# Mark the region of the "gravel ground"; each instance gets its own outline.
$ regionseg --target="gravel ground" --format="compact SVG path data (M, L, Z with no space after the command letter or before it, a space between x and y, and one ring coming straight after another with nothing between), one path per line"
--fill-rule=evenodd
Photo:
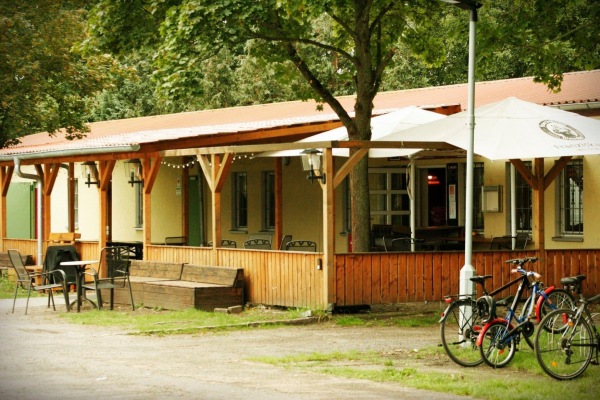
M434 360L417 360L413 356L418 349L439 343L438 327L416 328L370 327L338 327L328 323L267 329L253 329L160 337L129 335L119 329L72 325L56 317L56 313L40 305L40 299L36 302L24 316L24 306L11 313L12 301L0 300L0 355L0 399L95 399L101 396L125 399L161 399L172 398L209 399L283 399L287 400L304 399L466 399L462 397L407 388L397 383L383 383L335 377L317 373L294 370L251 361L255 357L373 350L392 354L399 359L405 359L408 366L418 364L418 370L461 369L444 357Z

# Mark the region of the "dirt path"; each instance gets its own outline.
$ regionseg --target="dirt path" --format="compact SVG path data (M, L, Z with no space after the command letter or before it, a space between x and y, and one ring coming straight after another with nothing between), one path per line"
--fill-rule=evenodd
M197 399L328 399L462 399L466 398L405 388L396 383L382 383L333 377L315 373L305 372L250 361L251 357L279 356L301 354L375 350L406 356L407 363L415 350L439 342L438 326L427 328L340 328L330 324L223 332L157 337L128 335L119 329L77 326L66 323L44 308L34 307L26 317L21 309L12 314L7 309L0 309L0 355L0 398L5 399L95 399L101 396L126 399L192 398ZM459 368L444 358L418 367L437 369Z

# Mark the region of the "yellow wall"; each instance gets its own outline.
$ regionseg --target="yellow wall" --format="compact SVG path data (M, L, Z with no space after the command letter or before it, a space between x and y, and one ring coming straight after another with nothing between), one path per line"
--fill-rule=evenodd
M319 251L323 250L322 205L322 192L318 182L311 183L302 169L300 157L291 157L289 164L283 166L283 234L291 234L295 240L303 239L317 241ZM584 201L585 223L583 240L567 241L558 238L556 218L556 184L551 184L545 192L545 241L547 249L584 248L600 248L600 230L594 228L600 225L600 207L595 206L600 196L600 162L600 156L584 156L584 172L585 182ZM162 164L152 192L152 242L163 243L165 236L183 236L183 191L178 189L178 178L183 189L182 170ZM239 248L250 235L274 233L261 231L261 171L274 170L275 158L241 158L234 161L230 172L248 172L248 199L249 211L248 230L243 232L231 231L231 179L228 178L222 193L222 226L223 238L237 241ZM143 241L143 231L135 228L135 189L128 185L122 162L117 162L113 174L113 240L134 241ZM484 185L502 185L502 213L485 213L485 225L484 236L489 238L510 232L508 198L510 192L507 182L507 161L490 161L476 157L475 161L484 161ZM99 194L96 186L87 187L78 163L74 173L78 181L79 205L79 223L77 231L81 234L81 240L99 240ZM67 197L67 170L61 168L52 195L52 210L51 231L59 232L68 230ZM336 191L335 216L336 252L346 252L348 239L343 226L343 199L344 183ZM211 240L210 214L211 196L200 168L196 165L188 172L201 177L203 183L207 218L206 237ZM389 162L385 159L370 159L371 167L386 166L403 167L407 162ZM420 168L429 165L443 165L447 162L456 162L455 158L440 161L422 160L416 162ZM459 191L459 219L464 222L464 189ZM555 160L550 159L545 161L545 172L549 171ZM461 170L459 187L464 188L464 169ZM170 164L181 164L180 158L164 160ZM335 158L338 168L346 158ZM25 166L23 172L35 173L33 168ZM23 181L15 175L13 181Z

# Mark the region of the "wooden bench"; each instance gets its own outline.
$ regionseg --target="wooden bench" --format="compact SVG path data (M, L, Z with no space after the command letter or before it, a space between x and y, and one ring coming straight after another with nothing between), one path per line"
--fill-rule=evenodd
M13 270L13 267L7 252L0 252L0 270L2 275L7 275L7 272ZM34 266L33 257L30 255L21 255L23 263L29 270L33 271ZM41 270L36 269L35 272L41 272Z
M193 307L200 310L212 311L216 308L225 308L244 304L244 288L243 269L237 268L147 261L131 260L130 279L135 303L149 307L176 310ZM115 303L129 303L127 288L115 290Z

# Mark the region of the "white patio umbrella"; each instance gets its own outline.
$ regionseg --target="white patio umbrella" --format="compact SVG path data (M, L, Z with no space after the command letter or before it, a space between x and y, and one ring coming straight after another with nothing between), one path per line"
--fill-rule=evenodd
M392 136L406 129L425 124L445 118L444 115L412 106L409 106L371 119L372 135L371 141L392 141L397 140ZM344 126L317 134L299 141L297 143L303 143L331 141L349 141L348 132ZM376 158L400 156L407 156L416 153L422 149L371 149L369 152L369 157ZM302 150L287 150L283 151L266 152L259 155L260 156L280 157L299 156L301 155ZM333 150L333 155L345 157L349 157L349 149L337 148Z
M475 113L476 122L474 152L491 160L524 159L584 155L600 154L600 120L582 116L575 113L528 102L512 97L501 101L476 108ZM438 121L405 130L399 136L398 140L415 141L447 142L463 149L468 145L469 136L467 112L461 112Z

